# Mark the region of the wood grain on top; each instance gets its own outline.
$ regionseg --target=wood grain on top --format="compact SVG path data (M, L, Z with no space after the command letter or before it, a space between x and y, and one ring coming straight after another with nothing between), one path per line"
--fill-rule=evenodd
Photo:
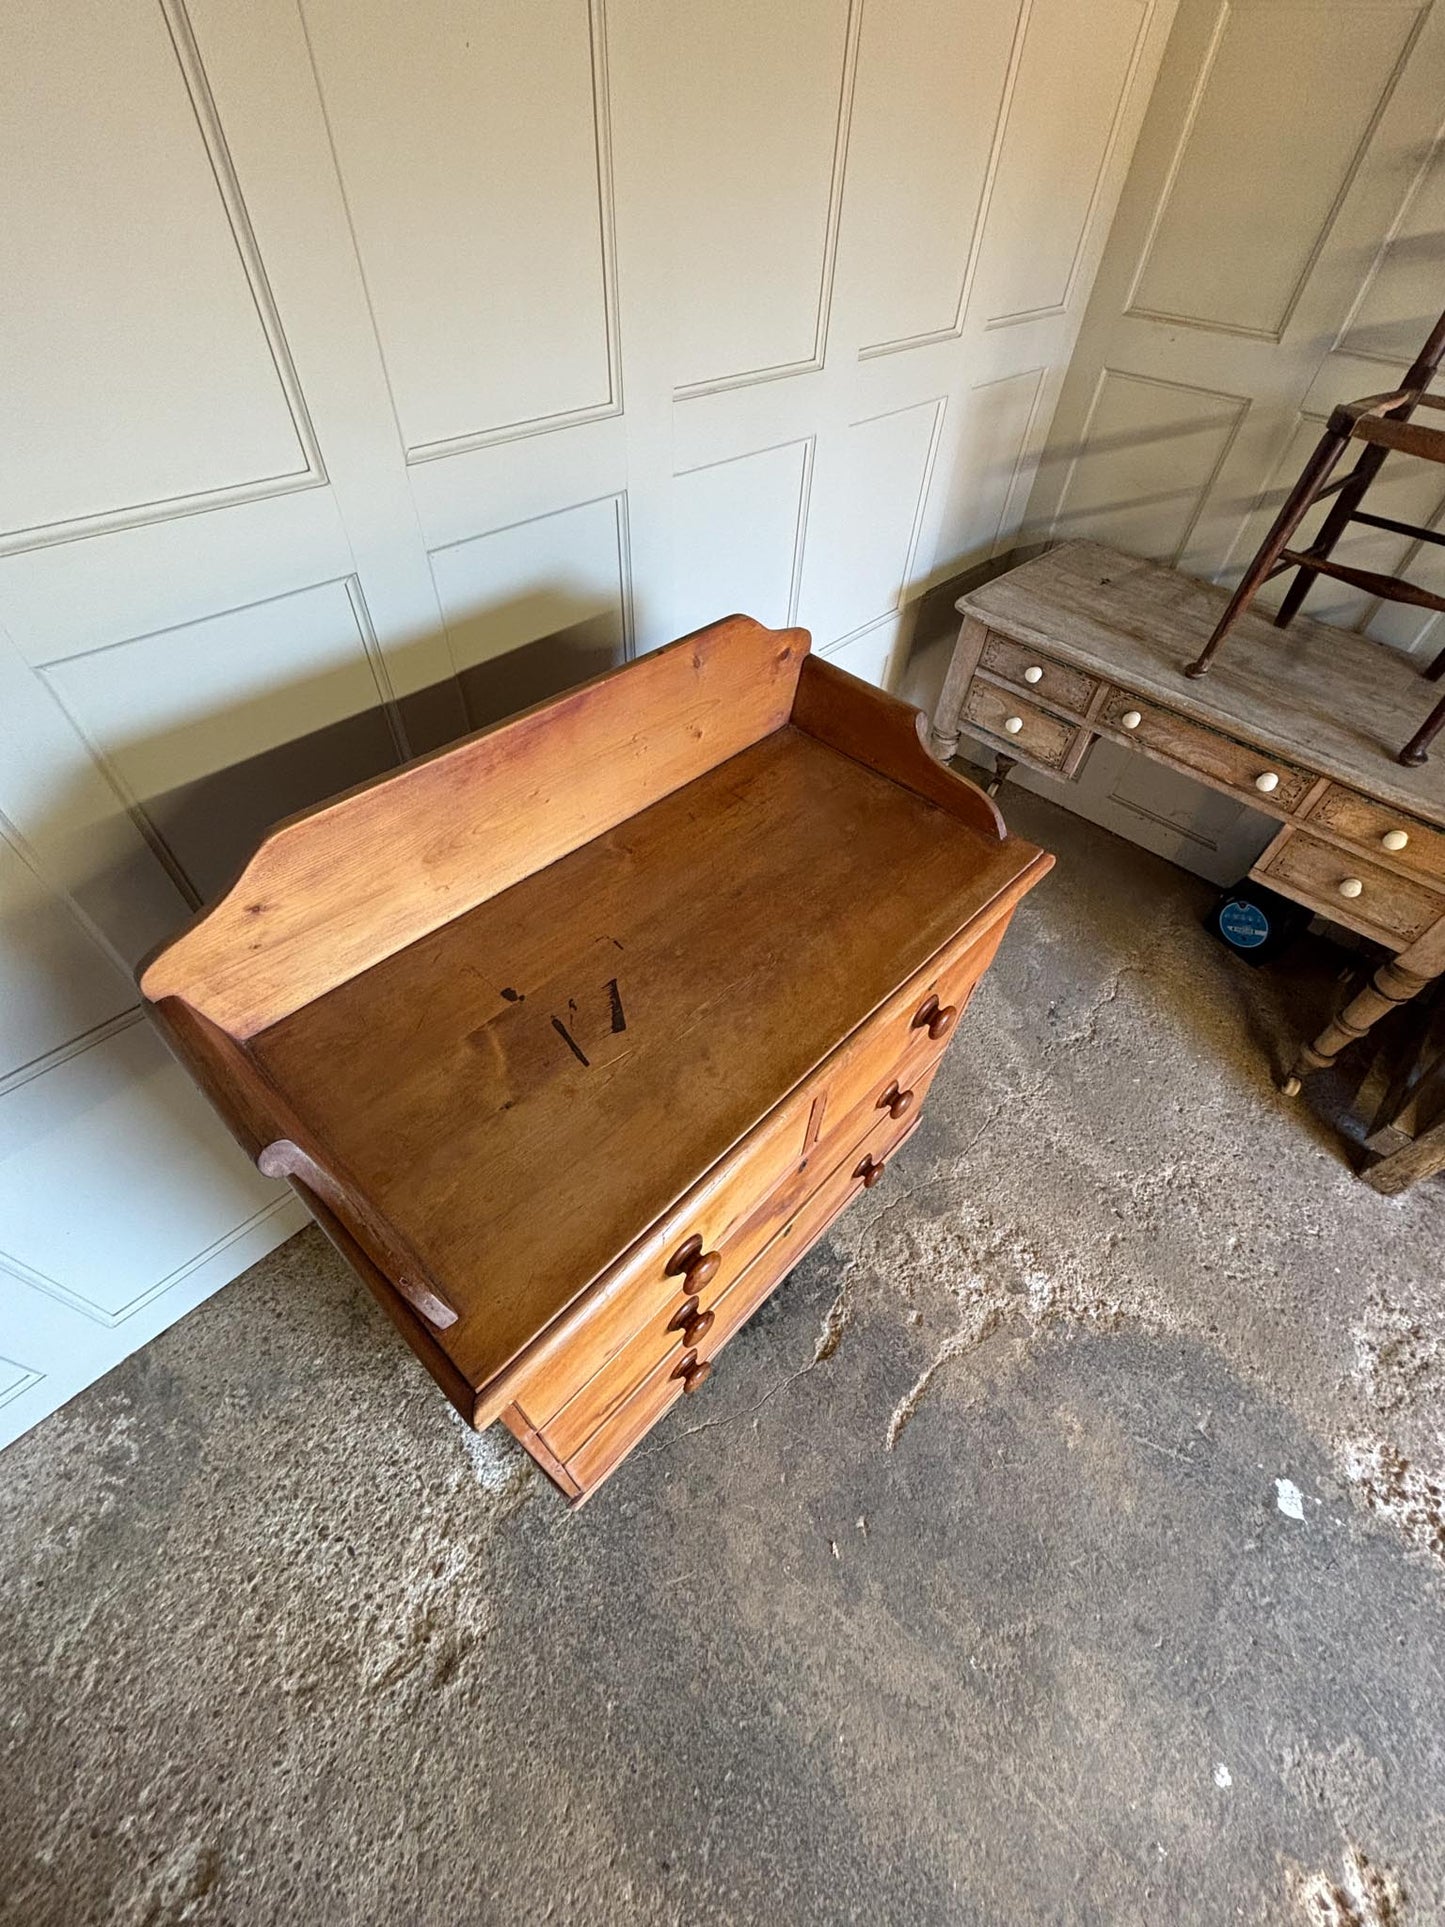
M152 1003L178 994L232 1037L244 1039L640 810L784 724L790 713L809 638L803 630L773 631L741 615L724 620L283 824L269 834L234 888L143 970L140 987Z
M1432 688L1414 663L1388 647L1347 631L1297 616L1287 630L1276 629L1266 615L1254 610L1241 618L1205 677L1192 681L1183 674L1213 630L1228 593L1163 566L1092 542L1068 542L964 596L957 607L1070 664L1088 670L1266 750L1277 752L1437 823L1445 824L1445 756L1408 770L1394 756L1432 706Z
M1032 846L992 835L789 724L253 1036L249 1049L266 1077L416 1253L460 1317L438 1340L473 1386L485 1383L915 970L973 918L983 929L1049 866Z

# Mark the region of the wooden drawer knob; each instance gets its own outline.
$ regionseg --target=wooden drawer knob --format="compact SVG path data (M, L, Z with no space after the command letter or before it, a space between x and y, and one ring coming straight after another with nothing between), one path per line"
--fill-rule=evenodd
M1031 685L1037 685L1042 679L1044 672L1042 666L1035 665L1025 668L1023 673L1025 681Z
M1254 787L1261 793L1269 794L1278 788L1280 779L1277 773L1272 771L1264 771L1254 779Z
M683 1275L687 1292L695 1294L705 1288L717 1274L721 1264L720 1253L703 1251L701 1236L694 1234L684 1242L667 1262L665 1269L666 1275Z
M876 1160L868 1153L852 1175L861 1180L865 1188L872 1188L879 1180L883 1174L885 1166L883 1161Z
M915 1093L911 1090L901 1090L895 1080L879 1098L877 1107L888 1111L890 1117L896 1121L906 1116L913 1106Z
M1408 832L1400 829L1393 829L1384 833L1381 839L1381 844L1384 849L1392 853L1400 851L1407 847L1409 840Z
M1141 712L1135 709L1131 709L1124 712L1120 718L1121 725L1126 730L1133 731L1139 728L1143 719Z
M918 1010L912 1020L911 1028L926 1028L931 1040L938 1041L949 1033L957 1017L957 1007L941 1005L936 995L931 995Z
M682 1380L684 1393L691 1394L700 1388L711 1375L712 1366L709 1361L699 1360L694 1353L688 1352L678 1363L671 1376Z
M1014 715L1006 718L1004 724L1005 731L1011 734L1019 734L1023 727L1023 720L1021 716Z
M1362 894L1364 886L1362 880L1354 877L1347 877L1340 881L1337 887L1340 895L1348 899L1358 898Z
M691 1347L697 1346L712 1328L715 1322L715 1313L711 1308L689 1320L683 1329L683 1339L686 1346Z
M698 1298L694 1295L688 1297L670 1319L667 1327L668 1331L681 1331L687 1348L695 1347L713 1326L715 1319L714 1310L700 1311Z

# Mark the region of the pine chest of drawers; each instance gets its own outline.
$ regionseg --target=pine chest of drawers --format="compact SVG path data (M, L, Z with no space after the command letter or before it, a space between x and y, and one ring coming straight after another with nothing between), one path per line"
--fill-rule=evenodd
M141 972L151 1013L261 1169L290 1180L464 1417L479 1428L500 1417L570 1500L587 1497L673 1403L704 1385L724 1344L912 1131L938 1063L1018 901L1052 860L1008 833L990 800L927 754L921 715L809 654L807 636L733 617L280 827L265 840L233 889Z

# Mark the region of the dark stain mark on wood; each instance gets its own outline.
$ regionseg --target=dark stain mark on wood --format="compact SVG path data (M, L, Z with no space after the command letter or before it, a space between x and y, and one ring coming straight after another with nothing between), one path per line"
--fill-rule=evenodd
M551 1020L552 1026L567 1045L573 1054L584 1067L590 1067L590 1061L575 1040L562 1020L554 1016ZM575 1010L575 1004L570 1007Z
M524 995L512 987L501 987L500 995L509 1002L517 1003L525 1000Z
M615 977L608 982L607 987L610 1001L611 1017L611 1029L614 1034L626 1031L627 1023L620 994L618 979Z

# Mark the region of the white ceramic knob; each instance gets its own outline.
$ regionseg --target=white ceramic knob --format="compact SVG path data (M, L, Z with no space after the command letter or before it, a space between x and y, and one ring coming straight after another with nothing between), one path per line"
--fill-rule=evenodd
M1270 794L1277 788L1280 780L1278 774L1272 771L1264 771L1254 779L1254 787L1261 793Z
M1044 673L1041 666L1034 665L1026 668L1023 673L1025 681L1031 685L1036 685L1041 681Z
M1017 735L1023 728L1023 718L1019 716L1011 716L1005 719L1004 728L1010 735Z
M1340 896L1351 899L1357 898L1363 893L1363 883L1360 879L1353 877L1346 877L1337 885Z
M1137 729L1143 721L1142 715L1139 711L1131 709L1123 713L1120 719L1123 728L1131 731Z
M1398 829L1393 829L1384 833L1381 838L1381 844L1384 849L1391 852L1397 852L1407 847L1409 840L1408 832Z

